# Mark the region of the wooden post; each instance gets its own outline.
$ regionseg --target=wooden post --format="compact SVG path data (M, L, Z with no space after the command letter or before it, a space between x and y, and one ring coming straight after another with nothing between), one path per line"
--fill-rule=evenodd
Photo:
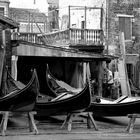
M0 47L0 86L1 88L2 77L3 69L5 57L5 49Z
M88 116L90 119L96 131L98 131L98 128L94 120L91 112L88 112Z
M101 8L101 12L100 23L100 28L103 29L103 8Z
M0 35L1 33L0 40L1 40L0 45L0 85L1 87L2 77L2 76L4 64L5 58L6 50L5 46L6 48L5 43L5 29L4 31L1 25L0 28Z
M30 13L29 13L28 26L27 32L30 32L31 28L30 30L30 25L31 17Z
M35 132L35 134L38 134L38 130L35 124L34 115L37 113L33 111L32 112L28 112L28 116L29 124L29 128L30 132Z
M136 118L140 118L140 114L128 114L128 118L130 118L128 125L126 129L127 132L132 133L133 133L134 126Z
M1 126L1 132L2 136L5 136L5 133L7 129L7 125L9 116L9 112L7 111L1 111L0 114L2 114L2 118L0 128Z
M84 32L84 44L86 44L86 34L87 22L87 7L85 5L85 19Z
M71 131L72 122L71 117L74 115L72 113L68 113L65 120L64 121L61 127L62 129L68 122L68 131Z
M12 70L11 68L12 77L15 79L13 80L17 80L17 64L18 56L12 56Z
M67 126L68 131L71 131L72 125L72 120L74 117L75 116L82 115L83 113L82 111L81 113L79 112L80 113L76 112L78 113L74 112L76 113L68 113L65 120L64 121L61 127L62 128L67 124L68 124L68 128ZM90 121L94 127L96 131L98 131L98 127L97 126L92 115L93 115L91 112L84 112L85 113L86 113L87 117L87 127L90 128L91 128Z
M68 9L69 21L69 30L71 27L70 28L71 23L71 17L70 13L71 15L70 10L71 6L69 6Z
M98 81L98 96L102 96L102 90L103 92L102 88L103 74L103 70L102 61L100 61L99 64L99 68Z
M85 24L84 29L86 29L87 23L87 7L85 5Z
M2 118L0 126L1 130L2 137L3 135L4 137L7 129L7 127L9 116L10 113L14 113L15 112L4 111L0 111L0 114L2 114ZM23 113L27 113L28 117L29 124L29 128L30 132L35 132L33 133L38 134L38 130L35 123L34 116L36 113L35 111L30 111L32 112L21 112Z

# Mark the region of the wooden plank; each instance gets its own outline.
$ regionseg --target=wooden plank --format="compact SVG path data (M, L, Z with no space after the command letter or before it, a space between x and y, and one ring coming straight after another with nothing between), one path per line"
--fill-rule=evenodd
M120 79L121 89L122 95L126 95L131 96L131 92L128 78L127 70L125 60L125 54L126 56L125 51L125 44L124 33L121 33L119 34L120 38L120 44L122 57L119 59L118 68Z

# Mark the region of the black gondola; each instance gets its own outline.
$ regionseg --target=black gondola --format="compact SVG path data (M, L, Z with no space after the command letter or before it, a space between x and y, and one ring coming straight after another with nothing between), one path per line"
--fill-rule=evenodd
M20 111L22 112L27 111L32 111L34 107L38 93L39 88L39 84L36 72L34 69L32 76L32 77L28 84L25 86L21 86L21 83L19 86L19 82L14 80L8 72L8 70L7 69L6 75L5 82L2 83L3 85L1 89L2 93L3 91L5 95L1 97L0 98L0 111L15 111L13 112Z
M139 113L140 113L140 108L139 110L140 102L140 98L138 97L126 97L122 99L121 100L111 101L104 100L104 102L102 102L103 98L102 100L101 98L101 102L98 102L100 99L97 100L97 102L92 102L90 106L87 110L90 111L92 111L94 116L101 116L99 117L108 116L127 116L128 114Z
M73 95L67 98L62 98L63 95L61 95L52 100L53 101L47 101L43 98L39 100L39 98L35 106L35 109L33 110L37 111L37 115L40 116L49 116L65 114L73 112L77 112L84 111L90 105L91 101L91 96L88 81L87 83L83 89L78 93L78 92L67 91L66 88L63 94L68 95ZM47 85L46 85L48 90L45 92L49 95L56 95L56 91L52 88L49 85L50 79L53 79L55 83L56 78L50 76L52 76L49 71L49 74L47 70ZM57 85L58 86L57 88L61 87L58 85ZM61 96L61 100L59 97Z

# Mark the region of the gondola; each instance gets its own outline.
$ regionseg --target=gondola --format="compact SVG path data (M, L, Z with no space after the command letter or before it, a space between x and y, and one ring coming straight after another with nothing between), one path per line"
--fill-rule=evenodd
M36 100L38 94L39 86L37 75L35 70L33 71L31 79L27 85L26 86L17 81L14 80L8 72L8 70L6 70L4 78L5 77L6 77L4 81L3 83L2 81L1 92L3 92L4 96L0 97L0 111L12 111L14 112L19 111L23 112L28 111L32 111L34 107Z
M51 116L65 114L69 113L76 112L84 111L90 105L91 101L91 96L88 81L86 85L85 83L85 87L79 92L67 91L65 88L63 93L58 95L57 97L50 101L46 101L44 98L38 99L36 103L35 108L34 110L37 111L37 115L40 116ZM46 92L50 95L56 95L56 90L52 88L51 87L49 83L51 78L52 79L56 82L57 88L61 89L60 88L60 85L57 85L56 78L52 77L52 74L51 74L47 72L46 78L47 80L47 85L46 85L48 90ZM68 96L70 97L65 97Z
M100 99L98 98L93 102L91 104L89 108L86 110L91 111L92 111L94 116L102 117L107 116L127 116L128 114L139 113L140 113L140 108L139 110L140 102L140 97L131 97L123 96L123 99L122 97L114 101L109 101L104 99Z

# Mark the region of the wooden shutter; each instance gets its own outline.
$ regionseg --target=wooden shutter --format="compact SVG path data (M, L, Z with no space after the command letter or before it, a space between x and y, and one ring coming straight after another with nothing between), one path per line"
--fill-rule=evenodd
M131 23L132 25L131 20L131 18L127 17L126 19L125 17L125 39L127 40L131 40L132 36L132 28Z
M131 26L132 22L131 24L131 18L129 17L119 17L119 30L122 32L124 32L125 40L131 40L132 36L132 24Z

